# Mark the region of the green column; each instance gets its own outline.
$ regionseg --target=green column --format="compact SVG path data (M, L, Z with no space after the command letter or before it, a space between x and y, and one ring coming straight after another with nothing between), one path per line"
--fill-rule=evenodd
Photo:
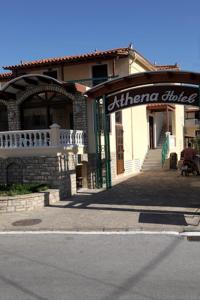
M103 113L102 111L103 117L102 115L103 121L104 141L105 153L105 160L106 178L106 187L107 189L111 188L112 185L111 180L111 169L110 160L111 162L110 153L110 143L109 132L109 128L108 124L109 120L108 115L106 115L106 108L105 110L106 102L106 97L104 94L103 99Z
M102 162L101 157L102 157L101 153L102 149L101 143L101 139L100 120L100 116L99 103L99 99L95 99L94 102L94 122L95 136L96 154L96 186L97 188L101 188L103 184L102 173Z

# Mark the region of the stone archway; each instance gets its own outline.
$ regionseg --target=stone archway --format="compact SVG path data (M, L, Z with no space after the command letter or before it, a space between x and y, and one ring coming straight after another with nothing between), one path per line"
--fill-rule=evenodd
M28 97L24 97L23 101L18 101L17 103L21 103L20 107L21 117L21 129L25 130L40 129L46 129L50 127L54 123L59 124L61 128L66 129L73 129L73 102L74 96L71 95L63 91L63 89L58 87L52 88L52 86L48 87L48 86L40 89L34 90L28 93L29 95Z

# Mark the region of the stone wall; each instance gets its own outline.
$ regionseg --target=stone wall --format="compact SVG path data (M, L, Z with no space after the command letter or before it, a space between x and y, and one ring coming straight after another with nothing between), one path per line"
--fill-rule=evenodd
M81 94L80 93L76 93L75 95L75 99L73 101L73 114L74 126L74 130L83 130L86 132L88 132L88 126L87 107L87 101L85 97ZM85 138L86 149L87 148L88 142L87 135Z
M29 157L0 159L0 184L25 183L44 183L49 185L49 187L59 189L61 198L68 197L76 193L76 180L75 165L74 156L72 153L68 153L68 154L51 157Z
M59 190L48 190L48 191L37 193L23 195L13 196L6 196L0 197L0 214L7 213L17 212L26 211L30 211L44 207L52 204L60 200Z

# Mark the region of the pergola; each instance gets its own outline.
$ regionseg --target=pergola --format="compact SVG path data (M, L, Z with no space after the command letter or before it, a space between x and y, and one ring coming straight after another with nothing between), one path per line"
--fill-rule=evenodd
M100 122L100 105L103 106L103 115L104 125L103 130L105 143L104 147L105 151L105 159L106 183L107 189L111 187L110 151L110 149L108 126L108 115L113 112L137 105L147 104L147 108L159 110L166 106L169 110L173 109L174 104L193 105L200 107L200 73L189 72L185 71L168 71L155 71L132 74L102 83L92 88L86 92L87 96L94 101L96 140L97 166L97 186L101 186L103 181L102 176L102 152ZM171 94L166 92L173 90ZM167 102L163 100L167 98Z

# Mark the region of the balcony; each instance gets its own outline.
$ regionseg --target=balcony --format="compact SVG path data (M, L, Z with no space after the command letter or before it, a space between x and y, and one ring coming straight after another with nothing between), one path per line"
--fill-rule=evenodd
M28 130L14 131L0 132L0 157L28 156L50 155L54 154L58 152L72 151L75 153L82 153L85 145L85 132L81 130L76 130L60 129L60 125L54 124L49 129L39 130Z
M195 127L200 125L200 120L198 119L194 119L196 118L192 119L186 119L185 122L185 127Z

